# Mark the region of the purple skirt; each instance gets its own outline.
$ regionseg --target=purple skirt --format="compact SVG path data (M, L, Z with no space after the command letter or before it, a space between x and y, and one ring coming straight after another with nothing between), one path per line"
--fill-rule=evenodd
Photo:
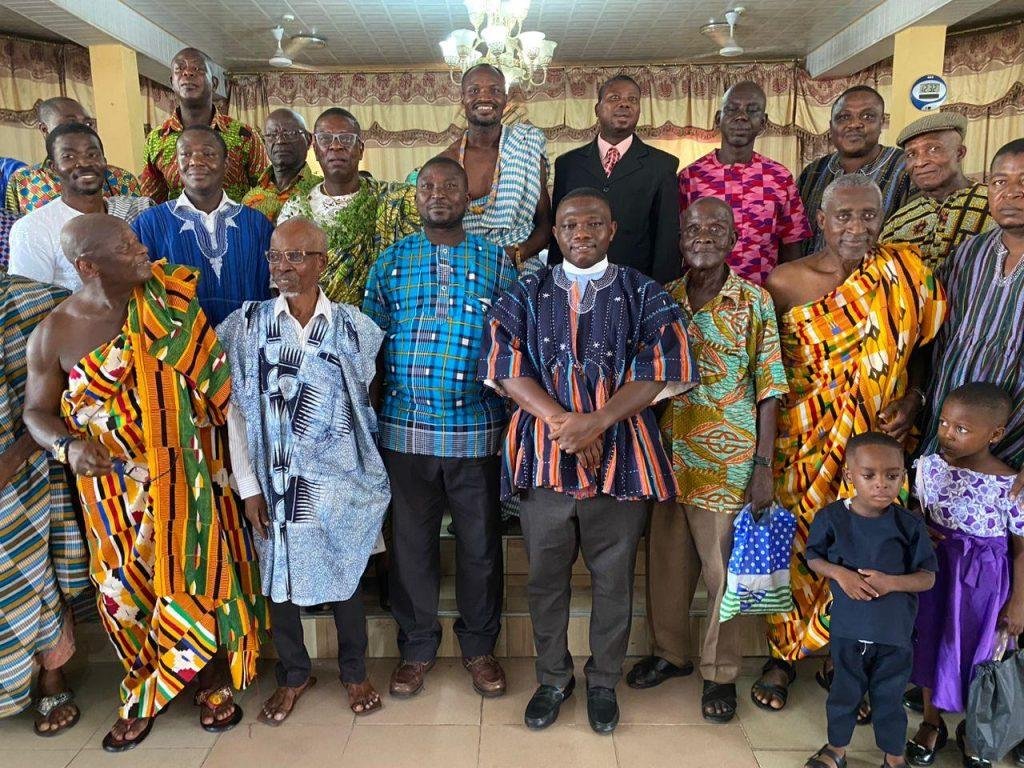
M938 570L933 588L919 596L919 605L915 628L914 658L911 682L930 689L934 706L943 711L958 712L965 710L969 687L977 665L991 659L995 644L998 617L1008 597L1010 588L1010 566L1007 537L982 538L950 529L930 521L928 525L946 538L936 543Z

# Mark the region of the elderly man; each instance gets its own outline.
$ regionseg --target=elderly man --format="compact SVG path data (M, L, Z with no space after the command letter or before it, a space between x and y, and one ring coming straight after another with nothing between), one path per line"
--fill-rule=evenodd
M912 246L877 245L884 204L881 190L866 174L854 173L842 175L826 189L816 221L825 238L824 249L805 258L778 266L765 283L777 310L783 355L790 391L782 406L776 445L776 490L780 503L799 517L791 571L795 611L769 618L769 642L772 654L751 692L756 705L773 711L783 708L795 671L792 662L822 648L828 641L828 607L831 599L828 582L807 569L805 552L808 530L816 512L850 491L841 485L846 442L853 434L881 430L903 443L924 403L920 365L910 365L916 350L934 339L946 314L945 294ZM831 672L826 667L822 680L828 685Z
M259 719L275 726L287 718L300 695L315 682L304 642L299 606L330 603L338 634L340 673L353 713L362 716L381 708L381 700L366 674L367 633L359 581L378 536L390 496L386 472L376 445L376 421L367 399L383 332L355 307L330 302L317 283L327 263L326 235L310 221L295 217L276 229L267 256L279 296L276 300L247 303L217 328L233 374L232 408L228 416L232 465L259 556L263 591L269 599L273 641L278 654L276 692L265 702Z
M178 198L148 210L133 223L132 227L153 260L165 259L172 264L183 264L199 270L198 299L206 315L215 327L244 302L270 298L270 276L265 254L269 246L273 226L265 216L234 201L223 189L229 154L221 133L202 125L187 128L177 138L177 163L185 188Z
M965 116L949 112L927 114L907 126L897 138L897 145L904 150L906 167L912 181L922 194L893 214L886 223L879 238L880 242L906 242L917 246L926 265L933 270L937 270L965 239L995 227L995 222L988 212L988 187L983 183L972 183L962 171L961 162L966 153L964 142L968 122Z
M240 200L258 181L268 165L266 149L258 134L249 126L217 111L212 100L217 83L205 54L195 48L186 48L175 54L171 64L171 87L179 103L174 113L159 127L152 130L147 137L141 184L142 193L158 203L172 201L181 194L184 186L177 150L178 139L184 129L204 125L218 132L227 148L227 157L223 183L226 193L234 200Z
M724 95L721 108L715 115L715 127L721 132L721 146L683 169L678 176L680 213L702 197L717 197L727 202L734 212L737 241L726 262L741 277L760 286L780 261L790 261L802 255L801 244L810 234L803 204L791 174L783 165L753 151L755 142L767 124L766 97L761 87L750 81L744 81L729 88Z
M911 181L904 162L903 150L878 144L885 114L884 100L874 89L864 85L857 85L845 90L833 104L829 129L829 138L836 151L814 161L804 168L798 179L798 185L811 229L811 237L804 244L804 254L820 253L824 247L824 237L817 215L821 207L824 191L832 182L843 175L855 173L865 175L878 185L882 194L881 223L906 204L911 196Z
M700 576L707 586L707 625L699 661L703 681L702 718L714 723L730 722L736 711L735 681L741 666L741 629L739 621L719 622L719 613L726 586L727 567L732 548L734 516L747 503L757 511L771 504L773 452L780 397L788 393L773 302L766 290L742 278L727 263L738 239L732 206L716 197L697 199L684 213L680 246L686 271L681 279L665 287L681 308L701 379L697 387L672 399L661 425L666 444L672 445L672 463L679 491L677 498L654 505L647 542L647 612L654 654L638 662L626 679L633 688L649 688L671 677L690 674L690 607Z
M510 396L516 404L505 441L501 496L521 495L520 512L529 563L528 595L537 656L536 669L539 685L523 714L527 728L540 729L555 723L561 704L574 690L573 662L567 646L572 564L581 550L593 582L593 603L590 625L591 659L586 663L588 720L597 733L611 733L620 720L614 687L621 676L630 627L636 547L647 522L648 500L664 501L678 493L669 460L662 448L651 402L692 388L695 374L681 315L676 303L661 287L635 269L610 264L607 253L616 231L607 199L598 189L581 187L567 194L558 205L555 230L565 262L522 278L492 307L477 375Z
M6 208L17 214L26 214L61 196L62 190L61 178L54 171L52 160L49 156L43 162L13 171L8 179L4 202ZM59 126L72 123L84 124L95 130L96 121L86 114L82 106L76 100L66 97L55 97L42 102L38 108L38 117L41 131L45 137ZM103 175L102 184L103 195L107 197L140 195L139 182L131 172L108 164Z
M304 118L293 110L282 108L271 112L266 121L263 136L270 158L270 165L259 178L256 184L241 200L242 204L253 208L265 214L271 222L276 222L284 204L296 194L306 193L323 179L312 172L306 160L313 136L308 132Z
M422 688L425 674L433 666L442 632L437 616L440 576L438 553L441 520L446 508L452 513L456 545L456 597L460 616L453 627L476 692L489 697L505 693L505 674L493 654L499 632L502 597L502 559L499 518L499 446L507 418L503 400L476 380L477 359L487 308L515 282L515 270L500 247L464 230L462 223L469 201L467 176L459 163L439 156L425 163L417 178L416 203L425 228L390 247L371 268L363 309L386 333L381 359L383 403L379 415L382 453L391 480L393 544L390 577L391 608L399 626L398 643L401 658L389 682L392 696L412 696Z
M85 542L77 525L63 469L38 449L22 422L26 366L26 343L31 332L68 294L65 290L18 277L0 274L0 409L0 560L4 563L0 570L0 718L11 716L28 708L34 661L40 668L35 687L36 731L40 736L52 736L75 725L80 715L62 668L76 650L66 601L89 586Z
M555 208L568 191L583 186L593 186L601 189L609 198L619 234L609 246L609 259L613 263L632 267L663 285L679 275L678 239L678 193L674 175L679 163L676 157L646 144L634 133L640 117L641 88L629 75L617 75L604 82L599 89L595 112L599 125L598 136L591 143L565 153L556 160L552 203ZM551 265L563 261L556 237L551 236L547 263Z
M50 167L62 184L60 197L20 218L11 228L9 272L41 282L55 284L73 291L81 287L80 277L61 249L61 229L66 222L87 213L107 213L130 222L152 205L148 198L133 196L106 196L104 190L107 165L101 140L92 128L80 123L64 123L47 134L46 143Z
M473 66L464 73L461 80L461 101L468 126L462 137L441 153L455 160L467 171L471 200L464 224L466 231L503 247L516 267L521 269L527 260L534 259L528 270L541 266L535 256L549 244L551 222L551 208L547 185L549 163L546 154L546 138L538 128L521 122L503 126L502 119L508 100L504 75L496 66L484 63Z
M329 300L358 306L362 303L369 270L385 249L418 229L420 222L413 185L395 182L383 182L360 176L359 167L364 148L359 124L352 112L339 108L330 108L321 114L314 125L314 152L324 174L324 181L306 192L298 192L284 206L278 219L282 222L296 216L307 218L324 230L328 239L328 262L321 284Z
M244 688L255 675L260 631L267 626L251 538L229 485L220 433L212 426L224 423L230 392L230 376L223 352L195 297L197 271L184 267L150 263L147 252L124 221L102 214L86 214L64 225L61 247L82 276L83 288L45 318L30 338L24 421L35 440L76 474L101 619L126 672L120 686L119 719L103 740L105 750L119 752L135 747L150 733L155 717L197 676L201 725L205 730L219 732L234 726L243 718L224 676L208 664L220 648L225 648L234 686Z

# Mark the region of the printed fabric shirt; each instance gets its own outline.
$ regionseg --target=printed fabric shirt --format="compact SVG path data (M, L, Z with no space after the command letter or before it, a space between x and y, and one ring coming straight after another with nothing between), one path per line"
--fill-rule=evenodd
M938 454L931 454L917 459L915 486L918 496L930 519L947 528L982 538L1005 538L1008 534L1024 538L1024 505L1010 494L1016 475L992 475L950 465Z
M270 162L262 139L252 128L229 116L215 111L209 126L220 133L228 149L225 177L223 182L224 190L232 200L241 200L258 182ZM180 116L180 109L176 109L174 114L159 127L152 130L146 138L145 167L141 176L141 192L159 204L179 197L184 189L177 162L176 143L183 129Z
M778 263L780 245L802 242L811 235L803 204L792 175L783 165L755 152L749 164L721 164L716 149L679 171L680 214L701 197L713 197L724 200L733 208L738 239L726 262L742 277L760 286Z
M0 273L6 273L8 268L9 258L10 254L9 241L10 232L15 222L18 218L17 215L5 209L0 209Z
M268 166L258 180L255 186L241 199L241 203L266 215L272 223L276 223L279 215L285 203L294 196L299 194L308 193L310 189L324 180L313 173L308 164L305 164L299 174L286 189L279 189L275 180L273 166Z
M62 183L50 166L48 161L22 168L12 173L8 181L4 202L7 209L21 215L34 211L62 195ZM109 164L106 171L103 191L104 197L127 196L140 196L140 184L133 173Z
M687 333L698 368L699 382L695 388L674 398L661 423L663 437L671 448L672 467L679 489L678 503L729 513L738 512L744 505L744 495L753 471L753 460L757 439L757 404L769 398L783 396L788 392L774 307L769 293L731 271L718 296L695 312L689 305L686 276L665 286L668 293L676 300L687 323Z
M988 210L988 190L985 184L979 183L956 191L940 202L924 195L919 196L893 214L885 224L878 242L906 242L918 246L924 264L934 271L969 237L994 228L996 224Z
M504 400L476 378L481 337L491 305L516 282L517 272L500 247L470 233L458 246L434 245L419 231L388 248L370 269L362 311L384 330L384 400L379 419L381 447L392 451L440 457L477 458L498 454L507 417Z

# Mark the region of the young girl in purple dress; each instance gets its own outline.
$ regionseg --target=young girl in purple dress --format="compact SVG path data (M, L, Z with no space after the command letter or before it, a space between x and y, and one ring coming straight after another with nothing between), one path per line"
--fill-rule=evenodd
M949 737L941 712L961 712L966 708L969 686L977 665L992 658L998 631L1003 628L1013 637L1024 629L1024 506L1010 494L1016 470L994 457L989 448L1001 439L1013 404L1005 391L992 384L969 383L951 392L943 403L938 429L939 453L922 457L917 463L916 489L936 545L939 568L934 588L920 595L911 681L924 689L924 719L914 738L907 745L907 760L915 766L930 766ZM979 768L990 764L965 752L962 722L956 732L965 768Z

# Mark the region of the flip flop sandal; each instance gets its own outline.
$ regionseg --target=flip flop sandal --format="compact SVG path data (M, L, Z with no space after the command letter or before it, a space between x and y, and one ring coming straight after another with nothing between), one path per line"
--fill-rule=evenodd
M262 708L260 713L257 717L257 721L269 726L277 727L284 723L290 716L302 695L309 689L315 686L317 679L311 675L303 685L295 688L296 692L292 702L291 708L288 709L283 718L279 720L265 715Z
M796 671L793 665L780 659L770 657L761 669L762 676L770 670L777 669L785 671L788 677L788 682L786 686L758 681L753 684L751 690L751 700L758 708L772 712L778 712L785 708L788 698L789 687L796 678ZM766 703L761 701L755 696L755 692L760 692L781 701L781 706L777 708L771 706L770 702Z
M366 716L380 710L383 706L382 699L379 692L374 691L375 695L375 699L351 702L349 705L352 712L358 717ZM350 692L350 686L358 684L342 683L346 690ZM365 709L359 710L354 708L359 704L363 704Z
M102 746L105 751L113 753L125 752L134 748L143 742L148 736L154 723L155 717L150 717L144 729L134 739L115 739L111 731L107 733L102 742Z
M841 756L826 745L824 745L805 762L804 768L831 768L833 767L818 758L824 756L830 758L835 764L835 768L846 768L847 762L845 755Z
M212 733L222 733L235 727L242 719L244 714L241 708L233 699L233 694L229 685L224 685L218 688L203 690L197 692L194 699L194 704L206 710L215 716L217 709L230 703L234 705L234 710L232 716L225 720L216 720L212 723L205 724L200 717L200 724L204 731Z
M68 690L54 695L41 697L35 704L35 709L43 719L34 723L34 730L37 736L47 738L55 736L73 727L80 719L81 713L77 706L75 714L69 722L61 726L43 731L38 728L56 708L69 704L74 704L74 695L72 691Z
M735 715L737 702L735 684L722 684L709 681L705 681L701 699L702 715L703 719L712 723L721 724L730 722ZM708 712L707 707L714 704L724 704L726 711L721 713L713 712Z

